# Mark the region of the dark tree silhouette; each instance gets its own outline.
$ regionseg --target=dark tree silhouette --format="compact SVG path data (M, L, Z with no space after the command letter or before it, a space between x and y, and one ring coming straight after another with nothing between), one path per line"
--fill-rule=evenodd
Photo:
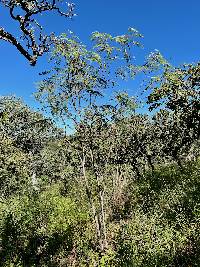
M57 12L61 16L70 18L74 16L74 3L67 3L66 11L62 11L60 7L62 0L29 0L31 1L23 0L0 0L0 4L4 7L3 8L8 10L12 20L18 22L20 32L21 32L20 40L15 36L2 27L0 27L0 39L10 43L17 48L17 49L29 62L31 66L35 66L38 58L48 51L53 42L55 38L54 34L46 35L43 30L43 27L36 20L37 15L45 13L49 11L52 12Z

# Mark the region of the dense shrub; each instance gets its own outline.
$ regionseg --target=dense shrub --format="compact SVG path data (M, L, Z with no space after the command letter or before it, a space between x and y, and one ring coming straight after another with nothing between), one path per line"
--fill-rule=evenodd
M130 220L126 220L120 225L116 244L117 245L119 266L182 266L199 266L200 252L199 248L200 244L200 233L199 229L200 210L199 206L200 190L199 162L195 164L189 163L182 171L174 166L163 167L159 168L154 172L146 175L143 180L135 185L135 197L138 200L134 202L132 216Z
M31 195L15 196L6 200L2 200L0 207L0 215L1 219L0 224L0 250L1 266L29 266L65 266L61 264L59 265L59 259L69 261L74 242L74 237L76 234L77 225L85 224L88 219L87 213L80 209L73 200L68 197L63 197L59 192L59 186L55 185L40 193L36 193Z

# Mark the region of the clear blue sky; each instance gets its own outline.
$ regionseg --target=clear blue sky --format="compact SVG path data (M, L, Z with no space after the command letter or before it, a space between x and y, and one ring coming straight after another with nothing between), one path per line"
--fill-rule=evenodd
M54 31L58 34L66 31L69 29L76 33L85 42L92 31L99 31L108 32L112 34L123 34L129 26L136 28L144 35L145 54L157 48L167 59L169 59L175 64L197 61L200 57L200 15L199 17L200 4L200 0L122 0L103 0L99 1L95 0L74 0L78 16L71 20L48 15L42 18L43 21L48 31ZM39 60L36 67L30 67L25 58L13 47L10 44L0 41L0 95L14 94L23 97L30 105L35 106L34 99L30 96L35 90L35 84L41 77L37 74L46 68L46 56ZM16 24L11 24L5 11L0 7L1 20L0 24L6 27L14 33Z

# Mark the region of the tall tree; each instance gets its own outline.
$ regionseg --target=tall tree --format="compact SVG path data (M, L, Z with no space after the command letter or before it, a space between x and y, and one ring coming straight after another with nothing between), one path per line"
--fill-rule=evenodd
M108 120L106 120L106 112L100 112L98 104L98 100L103 96L105 92L113 87L119 81L135 75L137 68L133 63L133 58L132 56L133 48L141 46L140 42L141 34L133 28L130 28L126 34L112 37L110 34L96 32L91 35L92 47L91 50L84 46L75 35L69 36L64 34L58 38L51 58L54 64L53 69L47 73L47 77L41 83L38 89L37 98L50 108L52 113L59 116L64 119L68 118L77 129L76 148L78 155L79 162L77 168L80 168L80 175L85 180L84 189L86 193L91 210L96 230L96 239L100 253L104 253L107 248L107 235L106 224L107 218L105 206L105 179L104 170L101 158L102 154L100 149L103 136L101 135L108 125Z

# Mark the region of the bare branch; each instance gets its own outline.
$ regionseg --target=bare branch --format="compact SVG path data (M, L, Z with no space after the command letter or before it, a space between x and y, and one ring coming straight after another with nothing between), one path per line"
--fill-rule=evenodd
M67 3L67 12L64 12L60 9L59 4L62 1L56 0L49 1L45 0L32 0L28 1L24 0L0 0L0 4L2 4L5 8L9 9L10 18L19 23L19 29L21 32L20 38L22 42L17 41L17 38L12 34L8 32L1 27L0 30L0 39L8 42L15 46L20 53L31 63L29 64L33 66L36 64L38 57L42 56L45 52L49 51L49 49L53 42L54 38L53 34L49 35L45 35L42 30L42 26L36 21L35 16L49 11L53 12L53 11L57 12L61 16L70 18L74 16L74 9L75 7L73 3Z
M26 49L24 49L22 45L16 40L14 36L13 37L10 33L6 32L3 28L0 28L0 39L1 39L5 41L9 42L16 47L21 54L29 61L31 66L35 66L37 59L37 57L35 56L30 55Z

